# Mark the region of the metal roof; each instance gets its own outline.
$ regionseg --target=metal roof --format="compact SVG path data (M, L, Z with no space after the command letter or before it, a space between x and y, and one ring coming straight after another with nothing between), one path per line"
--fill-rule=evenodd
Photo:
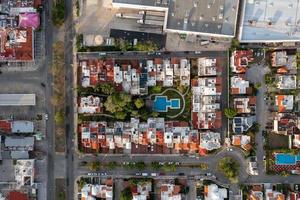
M243 42L276 42L283 41L281 42L296 41L300 41L300 25L299 4L299 0L246 0L244 7L244 11L242 14L243 18L241 30L240 39Z
M0 106L32 106L36 105L36 98L35 94L0 94Z

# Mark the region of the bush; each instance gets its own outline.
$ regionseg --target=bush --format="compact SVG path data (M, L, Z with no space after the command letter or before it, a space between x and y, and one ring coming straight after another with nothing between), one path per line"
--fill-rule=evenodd
M136 99L134 103L136 108L139 109L143 107L144 106L144 102L143 99L139 98L137 99Z

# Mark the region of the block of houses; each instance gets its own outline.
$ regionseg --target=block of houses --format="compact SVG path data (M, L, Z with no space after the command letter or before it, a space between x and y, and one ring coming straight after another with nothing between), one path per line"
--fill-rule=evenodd
M221 77L207 77L203 78L192 80L192 95L193 93L192 102L192 121L194 128L201 129L217 129L221 127L222 115L220 109L220 97L222 89L221 84Z
M244 75L240 74L238 75L232 76L231 79L230 83L231 83L230 93L233 95L246 94L251 94L252 92L252 87L250 85L249 81L246 80Z
M232 123L233 131L234 133L239 134L243 133L247 131L251 128L254 123L256 119L256 117L254 116L249 116L247 117L234 117L233 120L233 125Z
M251 137L247 135L233 135L232 138L232 145L235 146L240 147L246 151L252 150L250 149L252 148L251 141Z
M173 87L175 80L179 80L180 85L189 86L190 84L190 60L185 58L179 59L175 58L167 59L156 58L152 60L128 60L122 61L110 59L106 60L95 59L93 60L83 60L79 61L81 77L81 85L84 87L92 87L100 83L113 83L124 91L133 95L143 95L148 93L148 87L151 86L160 85L166 87Z
M278 134L289 135L300 134L300 117L298 116L294 113L274 113L273 128L273 132Z
M97 199L112 200L113 198L113 181L112 179L109 179L102 181L104 183L100 184L85 184L81 189L78 194L80 195L82 200L93 199Z
M233 99L233 101L234 109L238 112L236 113L240 114L247 113L245 114L251 113L255 113L256 105L256 97L254 96L249 96L247 97L237 97Z
M278 89L286 90L295 89L297 88L297 76L295 75L280 75L276 78L278 79L277 86Z
M200 148L206 150L206 151L210 151L218 149L221 147L221 138L220 133L214 132L200 132Z
M215 200L213 199L223 200L227 199L229 195L228 194L228 189L219 187L218 185L214 184L204 185L204 199L207 200Z
M231 60L230 65L231 63L231 68L232 72L240 74L241 73L245 73L247 69L249 62L251 62L254 60L253 55L253 50L237 50L232 53Z
M102 102L101 104L101 99L98 97L90 95L91 96L81 97L79 98L78 113L89 113L87 114L101 113L103 111Z
M163 200L181 200L182 198L182 196L180 192L182 187L181 185L177 185L170 183L164 183L160 185L160 190L159 188L160 194L160 199Z
M199 149L199 134L197 130L191 129L187 122L175 121L164 121L164 118L150 118L145 122L140 122L138 119L132 118L130 122L116 122L112 123L104 122L86 122L79 125L79 138L80 146L85 149L98 152L103 152L116 151L120 153L125 152L136 154L137 153L198 153Z
M275 109L279 112L288 112L293 110L294 106L294 96L292 95L275 95Z

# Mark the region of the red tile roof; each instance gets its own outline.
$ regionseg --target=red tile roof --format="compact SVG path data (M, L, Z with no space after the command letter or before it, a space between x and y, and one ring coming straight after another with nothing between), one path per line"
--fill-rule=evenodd
M9 192L7 200L29 200L28 196L27 194L16 191L12 191L10 192Z

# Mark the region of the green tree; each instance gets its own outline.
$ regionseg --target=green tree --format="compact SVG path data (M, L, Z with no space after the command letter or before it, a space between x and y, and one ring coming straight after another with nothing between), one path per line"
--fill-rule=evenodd
M225 111L224 111L227 118L231 119L235 117L237 114L236 110L232 108L225 108Z
M138 112L139 111L134 110L132 111L131 112L131 116L135 118L139 118L140 116Z
M82 178L78 181L77 182L78 186L80 190L82 189L85 184L86 186L86 181Z
M132 200L132 193L130 187L129 186L127 187L123 190L122 190L120 198L120 200Z
M144 105L144 100L140 98L139 98L137 99L136 99L134 103L137 109L139 109L143 107Z

